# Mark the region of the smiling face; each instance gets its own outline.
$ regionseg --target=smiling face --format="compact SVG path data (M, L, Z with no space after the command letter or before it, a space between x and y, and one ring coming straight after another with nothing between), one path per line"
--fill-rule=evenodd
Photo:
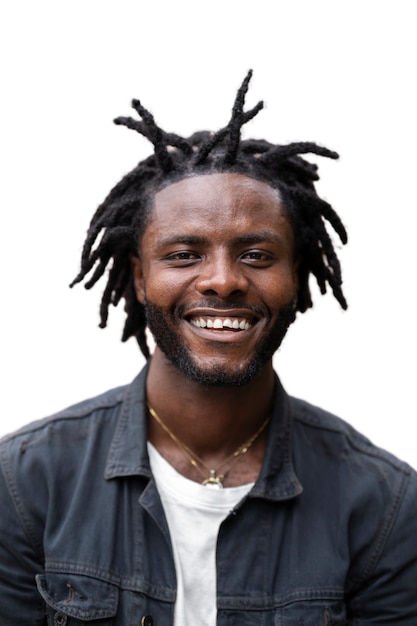
M157 347L167 359L193 380L206 385L241 385L246 383L265 366L272 367L272 356L280 344L294 316L294 304L297 291L297 268L294 257L294 235L278 192L265 183L236 173L217 173L187 178L172 184L156 193L150 220L140 243L140 259L132 260L137 298L145 307L148 325L154 337Z

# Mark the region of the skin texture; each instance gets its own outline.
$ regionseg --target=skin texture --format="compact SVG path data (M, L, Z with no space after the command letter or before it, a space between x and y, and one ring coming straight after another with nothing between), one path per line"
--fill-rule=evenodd
M140 257L132 260L137 297L147 308L148 322L157 343L151 362L147 384L148 400L172 431L211 466L216 466L238 446L251 436L270 411L273 391L272 357L294 316L294 304L297 291L297 264L294 258L294 235L278 192L265 183L236 173L217 173L183 179L156 193L151 218L140 243ZM201 480L184 455L155 422L149 422L149 438L176 469L194 480ZM227 475L227 485L241 484L257 477L263 457L264 435ZM219 325L218 320L227 324L222 328L209 328L210 324Z

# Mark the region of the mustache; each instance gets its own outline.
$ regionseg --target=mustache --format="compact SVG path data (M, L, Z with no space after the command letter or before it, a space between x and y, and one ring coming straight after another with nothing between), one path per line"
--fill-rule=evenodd
M265 314L265 312L262 308L255 305L242 304L241 302L225 302L224 300L213 298L208 298L185 305L181 305L176 309L176 313L181 316L186 316L188 312L197 308L208 309L215 309L218 311L222 311L226 312L233 309L245 310L260 316Z

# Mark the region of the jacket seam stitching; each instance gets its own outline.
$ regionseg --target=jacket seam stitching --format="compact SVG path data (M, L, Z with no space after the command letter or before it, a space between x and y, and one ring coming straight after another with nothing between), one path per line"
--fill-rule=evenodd
M38 557L39 562L43 563L43 556L42 541L36 538L36 534L31 524L28 516L26 512L26 508L20 496L18 487L15 483L9 461L6 448L0 452L0 460L3 472L2 471L9 494L11 500L22 528Z
M398 516L399 512L409 480L405 475L395 496L394 499L386 516L381 530L376 538L375 547L372 553L369 557L363 568L362 574L353 578L354 584L359 585L363 583L374 571L382 555L383 551L392 529Z

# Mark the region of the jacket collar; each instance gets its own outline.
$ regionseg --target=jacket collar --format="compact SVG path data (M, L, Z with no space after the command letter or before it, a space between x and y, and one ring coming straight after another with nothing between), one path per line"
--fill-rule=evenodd
M105 472L105 479L135 475L142 475L148 478L152 477L147 450L147 429L145 388L148 369L147 364L127 388L121 406L120 415L109 451Z
M127 388L122 403L118 422L109 451L104 478L111 479L118 477L137 475L150 479L152 475L147 450L147 437L146 400L145 389L148 366L147 365ZM264 462L259 476L249 495L252 498L265 498L271 500L288 500L302 493L302 487L295 473L292 458L292 403L276 376L275 383L275 396L273 414L268 429L267 447Z
M292 499L302 493L303 488L294 470L292 452L293 426L293 411L291 399L286 393L276 375L275 378L275 394L273 412L267 434L267 444L264 461L258 478L249 495L251 497L258 497L276 501Z

